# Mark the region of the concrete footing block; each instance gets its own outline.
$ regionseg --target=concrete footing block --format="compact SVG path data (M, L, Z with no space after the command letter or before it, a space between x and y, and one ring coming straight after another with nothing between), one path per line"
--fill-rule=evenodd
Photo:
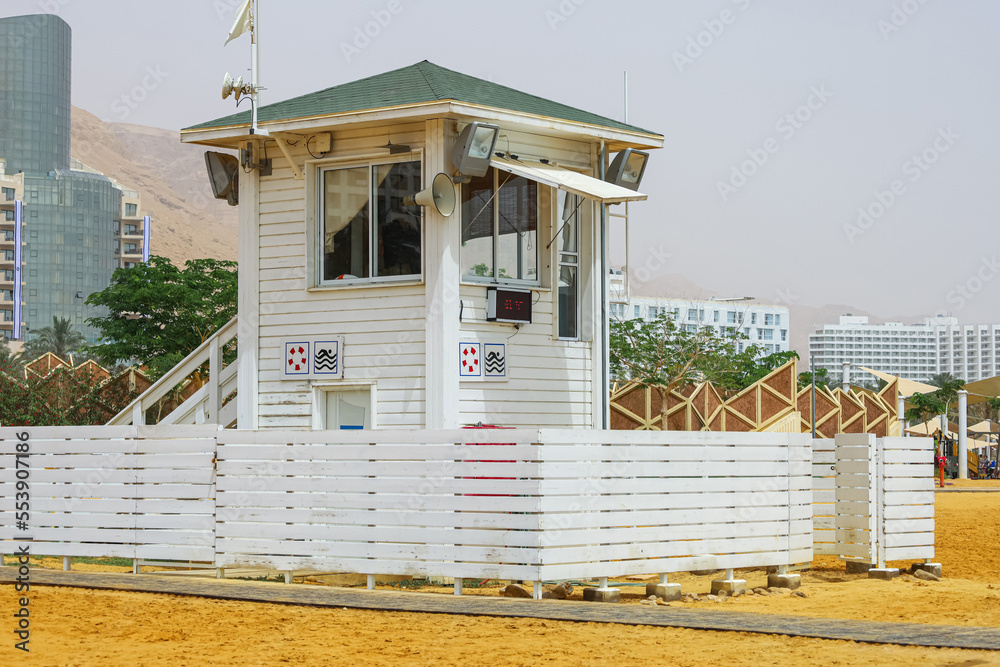
M800 588L801 584L801 575L797 574L784 574L769 574L767 580L767 588L787 588L793 590Z
M900 572L898 568L872 568L868 570L868 578L873 579L886 580L890 580L899 576Z
M746 581L737 579L718 579L711 582L711 593L716 596L721 592L725 592L728 596L735 597L745 594L747 587Z
M910 569L912 573L918 570L923 570L940 578L943 576L942 567L941 563L913 563Z
M599 602L616 603L620 602L621 596L620 589L614 588L583 588L583 597L584 601Z
M849 574L863 574L869 571L873 566L869 563L850 561L846 561L846 572Z
M646 586L646 596L654 595L667 602L679 600L681 596L681 585L676 583L668 583L664 584L658 583L648 583Z

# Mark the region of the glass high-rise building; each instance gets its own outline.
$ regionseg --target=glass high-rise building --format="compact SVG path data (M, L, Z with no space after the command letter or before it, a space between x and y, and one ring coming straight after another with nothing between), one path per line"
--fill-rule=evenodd
M70 141L71 27L56 15L42 14L0 19L0 159L6 160L5 173L23 180L23 224L20 235L23 241L21 280L23 338L30 338L32 331L52 325L54 317L67 318L91 342L99 332L86 324L86 318L105 313L84 303L89 294L106 288L116 267L132 265L136 258L123 255L148 255L148 248L137 249L142 245L140 227L148 224L148 217L128 224L131 239L124 239L122 226L123 188L102 175L70 162ZM8 253L0 254L0 263Z
M0 149L0 157L6 158L6 172L44 173L54 169L68 169L70 160L71 40L71 27L57 15L41 14L0 19Z

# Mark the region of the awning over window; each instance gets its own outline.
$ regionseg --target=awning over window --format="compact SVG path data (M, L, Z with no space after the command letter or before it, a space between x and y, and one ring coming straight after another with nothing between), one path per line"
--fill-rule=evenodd
M582 174L556 166L534 161L523 161L494 156L491 160L491 165L495 168L515 174L537 182L604 203L611 204L629 201L642 201L647 199L647 195Z

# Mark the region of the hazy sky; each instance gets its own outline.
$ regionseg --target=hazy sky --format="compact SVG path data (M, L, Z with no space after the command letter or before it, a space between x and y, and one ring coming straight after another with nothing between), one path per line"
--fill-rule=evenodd
M1000 3L987 0L691 0L644 2L596 0L508 0L488 3L452 0L260 0L262 77L265 104L424 60L619 119L623 116L622 72L629 71L629 122L665 135L665 149L654 153L641 188L650 200L632 207L632 266L682 274L711 290L815 306L841 302L889 316L950 312L965 322L1000 322L1000 231L997 227L1000 193ZM73 27L73 103L107 120L176 129L234 112L234 103L219 96L222 74L248 72L249 37L223 46L240 0L3 0L0 16L56 11ZM670 255L665 267L649 249Z

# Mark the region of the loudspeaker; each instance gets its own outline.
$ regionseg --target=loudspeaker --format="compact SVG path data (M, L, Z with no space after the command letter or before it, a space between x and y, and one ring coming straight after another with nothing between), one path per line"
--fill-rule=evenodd
M222 91L222 98L226 99L232 94L234 86L234 82L229 72L226 72L223 82Z
M442 216L447 217L453 214L457 202L454 185L451 178L442 172L435 176L431 186L415 194L404 198L403 203L408 206L413 205L427 206L432 205Z

